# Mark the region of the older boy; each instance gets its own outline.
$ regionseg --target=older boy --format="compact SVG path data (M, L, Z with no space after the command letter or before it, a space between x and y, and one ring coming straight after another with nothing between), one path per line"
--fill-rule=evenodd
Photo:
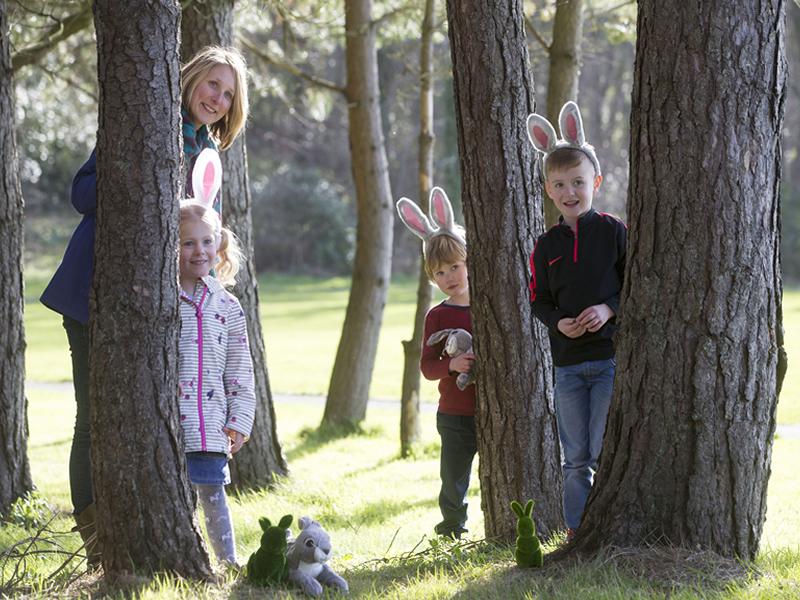
M563 505L569 541L580 523L597 467L612 393L615 368L613 339L625 266L626 244L626 226L615 217L595 211L592 207L593 197L603 181L594 148L585 142L580 114L576 105L570 102L561 109L560 121L563 140L557 140L551 125L537 114L528 118L528 130L533 145L545 155L545 188L561 215L559 223L538 238L531 257L530 295L533 313L548 329L555 372L555 406L563 459L564 492Z

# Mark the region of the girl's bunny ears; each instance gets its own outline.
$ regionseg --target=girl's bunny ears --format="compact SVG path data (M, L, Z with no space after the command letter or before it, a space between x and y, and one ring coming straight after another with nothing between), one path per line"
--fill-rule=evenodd
M462 228L454 224L454 218L451 204L444 190L438 187L432 187L429 201L431 221L427 218L417 204L406 198L401 198L396 205L400 218L407 228L419 237L426 243L433 238L442 235L448 235L466 246L466 242Z
M573 101L568 101L563 106L560 112L559 119L560 128L563 138L558 140L554 128L546 118L534 113L530 114L527 119L527 130L530 141L537 150L543 154L545 163L550 154L556 150L563 148L574 148L584 153L592 163L595 169L596 175L601 175L601 169L594 149L590 144L586 143L581 116L578 106Z
M207 207L212 207L221 186L222 174L222 168L220 159L218 154L214 149L206 148L200 152L195 161L192 173L192 187L194 196L193 201Z

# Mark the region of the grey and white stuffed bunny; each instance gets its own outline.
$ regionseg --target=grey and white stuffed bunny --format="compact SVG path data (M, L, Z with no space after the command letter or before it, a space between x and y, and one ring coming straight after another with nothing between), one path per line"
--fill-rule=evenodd
M287 562L289 579L301 587L305 593L315 597L321 595L323 591L322 585L336 588L345 594L349 594L349 587L346 581L326 564L332 553L330 537L320 524L309 517L305 516L299 519L298 524L301 531L295 540L290 542L287 554Z
M433 346L446 339L444 348L444 352L450 357L454 357L466 352L472 353L472 335L466 330L459 328L453 329L444 329L436 332L431 335L426 342L428 346ZM456 380L457 387L462 391L475 380L475 365L468 373L460 373Z
M535 113L530 114L527 119L527 133L534 148L544 155L543 160L545 165L548 156L556 150L563 148L573 148L582 152L589 158L595 169L597 175L601 175L600 165L593 147L586 142L580 110L574 102L568 101L563 106L559 115L559 122L562 138L559 140L551 123L544 117Z

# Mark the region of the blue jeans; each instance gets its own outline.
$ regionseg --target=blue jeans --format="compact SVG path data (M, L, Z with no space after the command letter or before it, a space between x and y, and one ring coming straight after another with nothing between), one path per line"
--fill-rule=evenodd
M563 367L555 367L555 404L558 428L562 451L562 465L564 484L563 510L567 528L575 529L579 526L586 501L591 489L601 449L612 392L616 364L614 359L596 360Z

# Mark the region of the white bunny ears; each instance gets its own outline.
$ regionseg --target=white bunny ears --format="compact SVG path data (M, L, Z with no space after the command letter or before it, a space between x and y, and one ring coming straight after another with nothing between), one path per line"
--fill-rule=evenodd
M426 243L433 238L442 235L448 235L466 246L466 242L462 228L454 224L454 218L451 204L444 190L439 187L433 187L430 192L429 203L431 221L427 218L417 204L405 197L398 200L396 206L400 218L407 228L419 237Z
M193 198L189 200L195 203L200 204L206 207L213 207L217 194L221 186L222 174L222 166L218 153L209 147L200 152L195 161L192 173L192 184Z
M527 130L530 141L536 149L543 154L545 163L550 154L556 150L563 148L574 148L584 153L592 163L595 169L596 175L601 175L601 169L594 149L590 144L586 143L581 116L578 106L573 101L568 101L563 106L559 115L559 121L562 139L557 138L554 128L546 118L534 113L530 114L527 119Z

